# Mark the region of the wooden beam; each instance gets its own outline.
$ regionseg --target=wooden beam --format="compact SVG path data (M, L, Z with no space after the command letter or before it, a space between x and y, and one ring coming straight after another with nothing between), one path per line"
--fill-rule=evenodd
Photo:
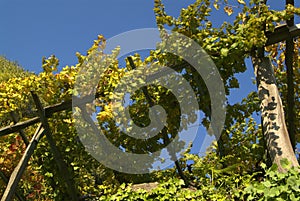
M79 98L73 97L73 103L72 100L71 100L60 103L45 107L44 109L45 111L45 115L47 118L51 117L54 113L66 110L70 110L72 109L72 105L75 106L83 105L87 103L92 101L94 97L90 96L86 96L88 97ZM0 137L3 136L13 133L17 132L21 129L23 129L29 126L37 123L40 122L40 118L39 117L35 117L28 120L21 122L19 122L14 125L4 127L0 129Z
M16 124L9 126L4 127L0 129L0 137L13 133L17 132L21 129L23 129L29 126L39 122L39 117L34 117L34 118L21 122L19 122Z
M281 25L275 28L274 32L267 32L266 35L268 39L265 46L271 45L288 39L289 38L294 38L300 36L300 24L297 24L293 26L289 27L285 24L283 25Z
M8 201L12 200L16 192L17 186L20 180L22 175L26 168L29 160L33 153L37 145L39 140L40 140L44 133L44 129L42 128L42 124L40 124L35 133L31 141L27 147L21 159L11 175L4 193L2 199L1 197L1 201Z

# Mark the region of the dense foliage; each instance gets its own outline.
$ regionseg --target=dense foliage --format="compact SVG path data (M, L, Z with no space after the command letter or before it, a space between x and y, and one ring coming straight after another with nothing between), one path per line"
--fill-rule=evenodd
M299 171L296 167L290 168L287 161L281 161L288 171L279 173L275 164L269 168L263 136L260 123L252 115L259 112L259 100L255 92L251 92L242 102L228 105L226 123L221 139L213 145L204 157L187 152L179 162L184 173L190 183L190 187L178 176L176 167L143 175L132 175L117 172L107 168L98 162L86 152L77 135L71 109L57 113L48 119L53 137L65 161L78 189L78 196L87 200L300 200ZM209 18L212 6L218 9L223 6L219 1L211 2L207 0L198 0L186 8L182 9L178 18L170 17L164 10L164 6L160 0L155 0L154 10L158 26L164 38L164 28L168 27L193 39L203 47L214 61L223 79L227 96L231 90L240 86L235 74L246 71L245 58L250 56L256 47L263 47L266 41L265 31L272 31L277 23L290 18L294 13L299 14L300 10L290 6L282 11L271 10L259 1L252 1L247 5L243 0L238 0L240 10L233 24L226 22L219 28L215 28ZM17 64L0 57L0 65L3 70L0 74L0 112L1 126L13 125L11 115L12 111L20 117L21 122L37 115L30 92L34 91L40 98L44 106L71 100L76 76L79 70L85 66L89 55L96 51L100 57L104 55L105 41L104 36L99 36L85 56L77 52L78 64L74 66L67 66L57 73L59 61L54 55L42 61L43 72L37 75L24 72ZM103 128L110 127L105 130L106 137L117 146L121 146L127 151L138 153L160 149L166 145L167 141L160 143L159 139L165 139L166 134L172 137L178 127L178 103L167 89L160 86L149 86L147 89L154 103L163 106L169 115L168 127L151 141L136 140L122 134L112 118L111 94L119 81L127 74L132 73L132 67L127 59L125 68L120 68L116 56L118 51L117 47L110 57L111 64L100 80L96 93L98 113L97 118ZM54 160L47 141L44 137L38 145L19 184L18 192L28 200L68 200L68 196L62 179ZM136 53L132 58L137 68L145 64L172 66L188 80L198 99L200 108L205 114L202 124L206 126L210 120L210 100L209 95L200 75L194 73L189 65L176 56L164 53L158 49L151 52L149 57L144 60ZM20 136L16 133L0 138L0 195L6 187L5 182L20 159L26 147ZM281 43L266 48L273 61L280 92L286 95L286 86L284 62L285 44ZM148 109L151 104L143 92L139 90L131 98L136 100L131 108L132 117L139 126L149 124ZM140 190L133 190L131 183L156 182L160 184L152 191ZM295 91L299 95L300 85L299 68L295 65ZM299 115L299 97L296 102L297 143L299 141ZM295 64L299 64L299 51L300 43L298 39L295 43ZM24 130L28 138L31 138L37 126L33 125ZM230 15L233 11L232 7L224 0L224 9ZM185 121L194 122L193 117L189 116ZM281 96L285 105L286 100L285 96ZM167 100L174 100L171 105Z
M126 187L125 184L121 185L117 192L111 195L110 194L102 196L99 200L179 200L201 200L205 201L212 200L243 200L247 201L262 200L287 200L294 201L299 200L299 181L300 177L298 173L299 169L289 167L287 162L283 161L289 170L285 173L279 173L276 166L273 166L267 171L265 164L260 165L263 167L262 172L251 175L234 174L231 170L222 171L215 169L211 163L207 165L205 160L197 159L197 164L196 162L198 172L194 174L199 176L197 179L198 184L197 188L188 188L184 187L184 181L179 179L173 178L160 183L155 189L148 191L141 189L133 189L131 185ZM266 174L265 178L258 176L260 174ZM217 161L211 161L217 163Z
M0 64L1 68L0 75L0 82L6 81L13 77L24 77L29 75L30 73L26 71L16 62L9 61L9 60L2 56L0 56Z

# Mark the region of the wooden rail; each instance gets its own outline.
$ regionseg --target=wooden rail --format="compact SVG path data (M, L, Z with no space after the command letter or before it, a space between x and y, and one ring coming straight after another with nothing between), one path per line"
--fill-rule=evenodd
M293 38L300 36L300 24L297 24L289 27L287 24L285 24L283 25L277 26L274 31L275 32L267 32L266 35L268 39L266 43L266 46L274 44L288 39Z
M13 133L18 132L22 129L23 129L29 126L37 123L40 122L40 117L37 116L22 122L19 122L13 125L7 126L0 129L0 137L3 136ZM60 103L45 107L44 109L45 113L45 117L47 118L51 117L54 113L66 110L71 110L72 108L72 100L68 100L68 101ZM76 106L83 105L92 101L94 97L92 96L87 96L83 98L79 98L73 97L73 105Z

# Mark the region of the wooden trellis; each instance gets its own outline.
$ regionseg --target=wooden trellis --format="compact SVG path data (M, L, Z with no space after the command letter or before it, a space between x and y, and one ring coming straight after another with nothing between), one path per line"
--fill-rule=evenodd
M17 122L16 117L14 118L15 124L10 126L5 127L0 129L0 137L7 135L12 133L19 132L27 146L25 151L21 159L18 164L15 168L9 179L2 173L0 172L1 177L7 185L6 189L1 200L2 201L8 201L12 199L14 195L20 200L24 201L24 199L17 190L17 186L20 180L22 175L25 170L29 160L33 153L37 145L41 138L45 135L48 141L55 160L58 166L60 175L64 179L66 186L67 190L71 200L78 200L77 190L75 187L69 172L67 171L67 167L60 154L52 137L51 131L47 122L47 118L51 117L54 113L66 110L70 110L72 107L72 101L68 101L50 106L44 108L41 103L37 95L33 92L31 92L35 104L38 112L38 116L22 122ZM40 123L34 134L30 142L29 143L22 129L37 123ZM88 97L84 99L79 99L75 102L79 105L84 104L91 101L91 98Z
M21 201L25 200L17 190L17 186L26 167L28 162L41 138L45 135L49 143L61 175L65 182L70 199L74 200L78 200L77 190L68 171L60 153L57 148L55 142L52 137L47 118L51 117L54 113L66 110L70 110L72 107L72 100L45 107L43 107L37 95L32 91L32 96L38 112L38 116L22 122L18 122L17 114L11 113L11 115L15 124L0 129L0 137L13 133L19 132L27 147L21 159L9 179L4 174L0 172L0 177L7 185L6 189L0 201L11 201L14 195ZM268 39L266 45L270 45L286 40L286 61L288 81L288 116L288 123L291 142L294 148L295 136L294 129L294 99L290 97L294 97L293 75L292 60L294 48L293 39L300 36L300 24L294 24L294 20L293 18L286 23L286 24L276 27L274 32L270 33L266 33ZM22 129L38 123L39 125L30 141L27 138ZM79 99L76 101L76 105L83 105L91 101L93 97L87 97L89 98ZM287 0L286 3L294 5L294 0Z

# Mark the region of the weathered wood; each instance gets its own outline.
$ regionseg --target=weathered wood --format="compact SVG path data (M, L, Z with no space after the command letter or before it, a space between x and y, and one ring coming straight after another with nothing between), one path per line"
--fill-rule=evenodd
M29 160L33 153L38 143L38 142L43 135L44 133L44 129L42 128L42 124L40 124L35 133L31 141L27 147L21 159L11 175L6 188L4 192L3 196L1 199L1 201L8 201L12 200L13 196L15 195L18 183L20 180L22 175L25 170Z
M266 46L274 44L288 39L289 38L294 38L300 36L300 24L297 24L293 26L290 26L290 27L285 24L283 25L277 26L274 31L275 32L267 32L266 35L268 39L266 43Z
M299 165L290 142L289 136L286 125L282 102L276 83L274 72L272 67L270 59L266 57L261 58L257 57L252 57L253 66L256 77L258 90L258 94L261 101L261 113L263 124L263 129L267 147L272 163L278 165L279 171L284 171L284 168L282 168L280 161L285 158L289 160L292 166L297 166Z
M33 152L39 140L43 134L42 132L38 132L40 129L40 125L33 137L31 142L29 143L25 152L17 167L15 169L8 182L10 182L7 187L5 192L5 196L3 196L1 200L11 200L12 196L15 194L18 199L23 201L24 199L16 192L16 188L21 176L25 169L29 159ZM21 122L19 122L14 125L8 126L0 129L0 137L3 136L20 131L25 128L36 123L40 122L40 117L34 117L34 118ZM67 110L71 110L72 106L72 100L56 104L43 108L44 112L46 118L51 117L54 113ZM92 101L92 97L76 98L75 96L74 100L73 105L82 105L88 102ZM14 114L13 119L17 123L17 118ZM69 184L73 185L73 182L68 182L68 186L70 186ZM77 191L72 191L72 197ZM24 141L26 144L25 140Z
M31 92L33 99L37 109L40 120L45 130L45 134L48 141L53 155L58 167L59 173L66 183L65 184L70 200L77 201L78 199L77 189L75 187L74 182L63 159L63 158L60 153L52 136L50 127L48 123L45 111L37 95L33 92Z
M27 147L29 145L29 141L27 137L26 136L25 132L24 132L22 128L21 130L20 128L19 133ZM19 120L15 112L13 111L10 113L14 123L15 125Z
M52 116L54 113L66 110L70 110L72 109L72 105L75 106L83 105L89 102L91 102L94 97L90 96L89 96L82 98L78 98L74 97L73 99L73 103L72 104L72 100L67 101L49 106L48 106L44 108L45 112L45 116L48 118ZM0 129L0 137L3 136L13 133L17 132L21 129L23 129L29 126L37 123L40 122L40 118L39 117L35 117L28 120L21 122L19 122L14 125L7 126Z
M34 118L21 122L16 123L16 124L4 127L0 129L0 137L13 133L17 132L21 129L23 129L29 126L39 122L39 117L34 117Z
M8 176L7 178L6 175L2 172L0 170L0 176L3 181L7 184L8 184L9 180ZM24 196L19 193L17 189L15 193L16 198L20 201L25 201L25 200Z
M295 100L294 87L295 89L294 82L293 64L294 50L294 45L293 38L288 38L286 41L285 61L287 77L287 92L286 96L287 102L287 123L288 131L291 143L294 151L295 151L296 147L295 125ZM289 27L294 26L294 17L290 18L292 19L287 20L287 24ZM294 6L294 0L286 0L286 5L290 4Z

